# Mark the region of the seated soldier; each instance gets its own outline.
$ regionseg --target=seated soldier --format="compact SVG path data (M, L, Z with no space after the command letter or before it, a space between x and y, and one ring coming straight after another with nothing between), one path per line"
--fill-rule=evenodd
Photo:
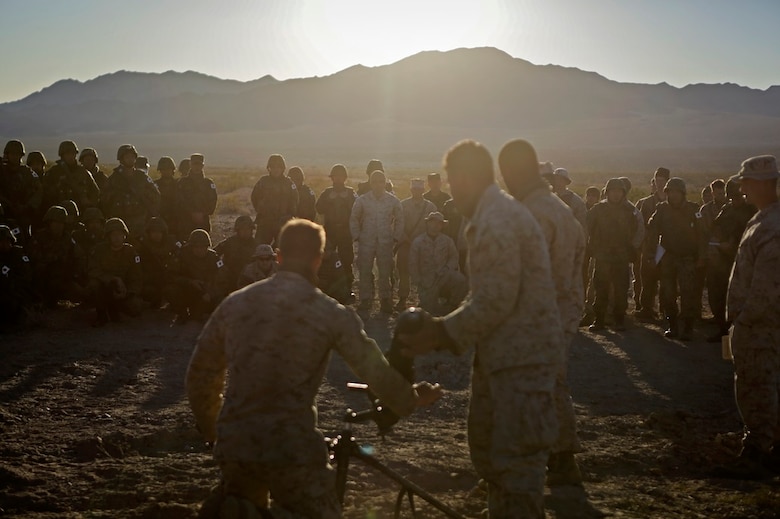
M455 309L465 297L468 291L466 278L459 271L459 256L455 244L451 238L442 232L447 222L441 212L431 212L426 218L426 232L416 238L412 243L409 256L409 270L412 281L417 288L420 306L433 315L444 315Z
M29 257L32 261L34 285L37 297L47 308L54 308L60 300L68 300L74 302L82 301L84 294L83 288L78 282L79 271L83 261L82 254L71 234L66 231L67 211L59 206L52 206L46 212L43 219L44 227L35 232L31 241Z
M161 307L164 301L170 302L173 291L173 281L178 271L178 254L182 244L169 234L166 221L160 217L153 217L147 224L145 233L140 240L138 251L141 261L143 283L142 296L143 300L150 303L151 307L156 309Z
M274 275L277 271L276 255L270 245L266 244L261 244L257 246L252 258L252 262L245 266L238 280L238 288L242 288L251 284L265 279Z
M30 260L22 247L16 245L16 239L10 228L5 225L0 225L0 332L6 331L22 325L26 318L28 306L32 303L31 282L31 273Z
M89 293L96 310L95 326L102 326L109 320L120 321L120 311L132 316L140 315L142 307L141 295L142 283L141 260L135 248L127 242L129 232L124 222L119 218L111 218L105 223L106 240L96 245L88 260Z
M250 263L256 248L254 233L255 225L251 217L243 215L235 219L234 228L235 233L216 245L214 249L223 264L216 281L216 289L220 300L239 287L238 282L240 276L246 265Z
M77 232L84 227L80 220L80 213L77 204L71 200L63 200L57 204L65 209L67 213L66 224L65 231L72 234Z
M215 306L216 296L214 287L217 274L222 265L216 253L211 247L211 240L208 232L202 229L196 229L191 231L189 238L181 250L179 256L179 271L175 279L175 286L171 295L171 307L176 314L174 324L184 324L190 319L205 321Z

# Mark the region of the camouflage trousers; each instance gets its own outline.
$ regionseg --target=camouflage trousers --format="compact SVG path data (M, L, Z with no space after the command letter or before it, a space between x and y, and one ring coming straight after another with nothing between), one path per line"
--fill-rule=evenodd
M647 312L655 313L656 299L659 289L659 270L653 257L648 257L643 253L641 263L640 274L641 284L640 282L639 303L641 309Z
M409 256L411 244L407 242L398 246L396 254L396 265L398 272L398 294L399 298L404 299L408 298L410 291L410 279Z
M661 271L660 275L662 304L666 317L675 320L679 314L683 321L691 322L697 317L698 305L696 301L696 276L695 259L691 256L681 257L667 252L660 263ZM680 298L680 306L678 307L677 301L678 293Z
M492 373L484 373L476 356L472 377L472 391L468 419L468 431L471 459L479 476L488 482L488 506L490 519L541 518L545 517L543 500L547 463L550 449L559 433L553 393L558 366L529 366L509 368Z
M220 461L225 494L239 497L249 500L259 508L267 508L269 492L272 500L270 511L275 519L338 519L342 517L340 504L336 495L334 470L327 465L283 466L268 466L249 462L227 461Z
M613 313L617 321L623 319L628 305L627 297L630 283L629 276L629 263L621 261L610 261L596 260L593 279L595 287L595 294L594 310L597 321L603 322L609 305L610 291L613 295Z
M735 373L735 394L738 408L745 427L743 446L754 446L763 452L768 453L773 443L780 442L780 344L780 333L774 330L747 329L737 323L734 329L732 344Z
M576 433L576 419L575 412L568 382L568 362L569 354L574 335L570 333L564 334L565 349L565 357L566 361L561 364L556 374L554 396L556 413L559 424L559 432L558 437L551 450L553 453L572 452L574 453L582 451L581 445Z
M391 278L394 266L393 257L393 244L374 241L366 243L358 242L357 261L359 272L359 296L362 301L373 299L374 291L374 279L373 268L375 259L378 271L377 282L380 299L390 299L392 295Z

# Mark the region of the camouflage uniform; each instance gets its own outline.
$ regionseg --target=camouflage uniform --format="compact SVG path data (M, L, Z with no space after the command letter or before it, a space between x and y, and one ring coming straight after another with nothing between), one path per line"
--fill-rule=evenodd
M468 422L471 457L478 474L488 482L490 515L497 518L544 517L543 502L546 466L550 449L556 441L558 430L554 399L555 380L564 359L564 345L549 257L542 231L526 208L503 192L496 184L487 188L465 230L469 253L469 279L471 291L463 305L442 319L454 352L461 354L476 347Z
M73 200L82 211L89 207L98 207L101 193L91 174L80 164L76 164L70 167L60 159L55 165L46 172L42 180L42 198L41 209L45 210L63 200Z
M16 239L24 245L30 239L30 229L33 224L37 223L42 199L42 186L37 174L28 167L23 165L19 165L15 167L10 164L3 162L0 166L0 203L4 210L5 218L13 220L16 225L11 229Z
M316 396L329 363L331 350L335 350L391 409L401 416L412 413L415 403L414 390L402 376L388 365L374 341L367 337L356 314L323 294L299 274L282 271L270 279L233 293L219 306L202 331L188 369L186 385L190 404L200 430L208 440L215 440L214 455L222 468L226 489L268 488L275 505L287 512L313 518L341 518L341 512L335 490L335 475L328 462L328 453L322 434L317 428ZM229 372L229 384L224 385Z
M317 212L316 207L316 196L313 190L307 184L303 184L295 188L298 194L298 202L295 216L299 218L303 218L311 221L315 221Z
M216 289L220 298L224 298L226 295L240 287L238 283L239 278L245 267L251 263L253 254L256 248L254 237L242 238L237 235L232 235L227 238L215 246L214 250L220 258L223 264L216 281Z
M448 223L442 231L454 241L459 257L459 270L467 276L466 262L468 249L464 234L465 222L463 217L456 206L453 200L449 200L443 204L442 212Z
M780 448L780 410L778 406L778 396L780 390L780 313L776 302L780 287L780 202L775 202L760 210L749 222L740 243L728 290L728 315L733 324L732 349L734 358L736 399L745 427L744 448L753 447L766 454L774 444L775 449Z
M159 217L153 217L148 223L145 235L141 238L138 248L138 254L141 260L142 278L142 298L154 307L159 307L164 300L170 301L173 296L174 286L173 281L178 273L178 254L183 244L169 233L166 221ZM154 231L159 231L162 235L161 241L153 241L149 235Z
M294 183L286 176L274 177L269 174L260 178L254 187L251 196L251 202L257 214L255 222L257 224L256 243L272 244L277 239L281 227L296 214L299 196Z
M48 306L54 306L58 300L65 299L76 302L81 300L84 294L83 289L78 282L81 267L84 263L83 254L70 234L65 232L56 235L47 227L34 233L30 244L30 252L29 256L32 261L33 275L36 292L43 303Z
M451 200L451 195L443 191L439 191L438 193L433 193L432 191L428 191L423 194L423 198L431 202L436 206L436 211L443 212L444 205L447 201Z
M323 215L327 242L326 248L337 251L351 285L353 279L352 268L354 255L353 240L350 230L350 217L356 198L355 191L347 186L340 190L329 186L320 196L316 203L317 212Z
M88 208L82 215L82 227L73 233L73 238L84 253L85 260L91 254L92 250L96 244L104 240L105 236L104 226L105 220L101 211L97 208ZM89 225L92 220L98 221L101 225L95 229Z
M15 245L15 238L10 228L6 226L0 226L0 241L6 241L5 246L0 245L0 327L18 325L22 323L25 317L25 309L32 301L31 287L32 283L30 259L22 247Z
M179 272L175 279L175 288L171 296L171 307L178 316L187 316L197 319L205 318L213 310L217 296L215 282L218 270L222 267L222 263L219 259L216 252L209 248L201 259L193 254L191 240L181 248L179 256Z
M175 236L179 236L178 227L178 209L177 184L177 180L172 177L162 177L154 181L155 184L160 194L159 214L165 221L171 234Z
M403 238L404 230L403 210L400 201L392 194L385 192L378 198L371 191L356 200L351 213L350 222L351 235L358 244L357 258L359 273L359 295L362 302L373 300L374 283L373 268L375 258L378 269L378 287L379 295L382 300L390 300L392 296L391 278L393 267L393 249L395 243L400 243Z
M210 233L211 229L210 216L215 212L217 201L217 189L213 180L191 170L189 176L178 179L176 189L176 198L178 206L177 227L178 239L186 240L193 229L202 229ZM192 213L200 213L203 218L199 221L193 219Z
M576 453L582 450L576 431L576 418L567 378L568 353L577 331L584 304L582 269L585 252L585 237L582 229L569 209L557 198L552 194L546 185L540 182L538 187L530 189L528 193L519 200L526 206L542 230L550 257L551 269L564 338L565 357L556 376L555 396L556 412L559 424L559 433L558 438L552 449L553 453L567 452Z
M705 239L709 240L712 235L712 228L714 221L721 210L724 204L719 204L713 200L702 205L699 210L701 217L701 228ZM703 296L703 292L708 280L710 266L709 261L710 257L706 254L704 263L696 268L695 291L695 298L697 305L697 310L696 317L701 318L702 314Z
M134 247L128 243L124 243L118 250L114 250L107 240L96 245L89 258L89 294L100 315L104 312L112 316L120 311L132 316L140 315L142 308L141 292L142 288L142 278L141 259ZM116 294L116 278L121 279L126 289L126 295L122 297Z
M566 188L562 193L555 193L572 211L575 218L580 224L587 237L587 215L588 211L584 202L580 196Z
M450 237L445 234L441 233L434 237L425 232L413 240L409 253L409 272L412 282L417 288L420 306L434 315L443 315L457 307L466 295L467 291L467 283L465 277L459 271L458 253L454 243ZM440 305L439 300L443 295L447 300L444 306Z
M127 169L122 166L117 166L109 178L105 190L102 194L101 201L103 212L106 218L121 218L128 228L130 241L135 242L143 236L148 220L159 213L160 194L152 179L145 173L138 169Z
M431 213L437 211L436 206L431 202L423 198L417 199L410 197L401 201L403 213L403 222L404 232L403 237L397 247L396 256L396 264L399 276L398 295L400 304L405 302L409 295L410 289L410 279L409 254L412 242L419 236L425 233L426 229L425 218Z

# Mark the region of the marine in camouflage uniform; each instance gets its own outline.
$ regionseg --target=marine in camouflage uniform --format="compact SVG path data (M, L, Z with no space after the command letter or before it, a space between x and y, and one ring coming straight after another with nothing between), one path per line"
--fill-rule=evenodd
M780 308L776 303L780 285L780 206L777 196L777 180L780 175L775 157L766 155L745 160L738 176L747 202L755 204L759 211L748 223L740 243L728 290L728 317L733 322L732 349L734 361L736 401L745 426L740 457L754 465L769 465L776 473L780 468L780 405L777 398L780 392Z
M191 233L187 243L183 246L179 255L179 272L175 279L175 289L171 296L171 307L176 314L175 324L183 324L190 319L205 320L214 308L218 297L215 285L218 272L223 264L211 246L210 235L204 229L195 229Z
M667 322L666 337L691 340L697 311L695 277L695 268L703 264L707 246L707 240L701 222L701 214L696 203L686 200L686 184L681 178L674 177L669 180L664 188L668 200L658 204L655 212L648 222L648 239L645 246L646 257L656 257L658 245L664 250L659 266L662 290L663 306ZM679 319L682 320L683 330L679 330ZM677 299L678 292L680 297L680 306L678 310Z
M3 206L6 218L13 220L16 225L11 228L15 237L21 244L25 244L29 241L31 228L33 224L37 223L42 199L42 189L40 179L37 173L21 162L25 152L23 142L16 140L10 140L4 147L3 159L0 165L0 202Z
M109 218L105 224L106 240L97 244L90 255L88 263L89 275L89 283L88 287L90 298L96 309L95 326L103 326L108 320L119 321L121 311L131 316L140 315L142 308L142 276L141 259L135 248L127 242L129 232L123 221L118 218Z
M44 227L34 233L30 245L29 256L32 261L34 283L38 298L48 307L54 307L59 300L80 301L84 296L83 288L78 282L80 267L84 264L80 249L70 234L65 231L67 213L63 207L53 206L45 214L43 220Z
M59 146L58 154L60 158L55 165L46 172L42 180L42 200L41 209L45 210L62 200L72 200L83 210L89 207L98 207L100 200L100 191L91 174L82 166L76 160L78 149L74 141L63 141Z
M32 296L31 289L32 285L31 266L29 257L21 246L16 245L16 239L9 227L4 225L0 225L0 332L23 325L26 315L26 311L32 302Z
M160 208L159 213L167 225L170 233L175 236L179 235L177 229L178 211L177 188L177 181L174 177L176 169L175 163L171 157L164 156L159 159L157 167L160 177L154 181L160 193Z
M286 167L284 159L281 155L271 155L268 160L267 165L268 174L261 177L254 186L251 196L251 202L256 212L256 243L273 244L277 239L281 227L297 213L298 194L295 184L284 174Z
M288 172L288 176L295 185L298 196L298 202L295 217L302 218L312 221L316 221L316 196L314 192L309 186L305 184L305 176L303 170L299 167L292 167Z
M443 315L455 309L465 297L468 289L466 278L459 271L459 257L455 244L450 237L441 232L446 222L441 212L432 212L425 218L427 231L415 238L411 245L409 253L409 272L412 282L417 288L419 299L419 306L433 315ZM446 299L444 303L439 303L442 298Z
M251 258L251 262L246 265L242 270L237 283L237 288L242 288L251 284L268 278L274 275L277 271L276 254L270 245L266 244L261 244L256 246L255 250Z
M256 248L254 233L255 225L250 216L242 215L235 220L234 227L235 233L216 245L214 249L223 263L223 267L219 271L216 283L216 287L220 300L239 287L238 283L239 277L244 269L251 261Z
M200 154L193 154L190 159L191 168L188 176L180 178L177 183L176 194L178 207L177 226L177 232L180 240L186 240L194 229L202 229L211 233L211 227L210 216L215 212L217 201L217 189L213 180L204 176L203 168L204 164L204 157Z
M740 190L738 178L732 177L727 181L726 188L729 201L724 206L713 222L708 247L708 268L707 285L710 307L718 327L718 332L712 336L707 338L709 342L721 342L722 336L727 335L730 325L726 319L726 299L729 279L737 253L738 246L748 221L753 217L757 210L755 206L746 202Z
M143 300L151 304L152 308L160 308L165 300L170 302L174 288L174 280L178 273L178 254L183 244L170 234L165 220L160 217L152 217L148 223L145 234L141 239L137 250L141 260L142 276L142 290L141 295Z
M547 484L552 485L582 484L582 476L573 454L582 450L576 431L576 418L567 377L569 350L576 334L584 306L584 293L582 271L586 245L584 232L571 211L559 198L554 195L539 174L537 155L532 145L526 141L517 139L504 145L498 159L501 174L511 194L527 208L541 228L550 258L551 269L564 338L565 356L556 375L555 396L556 413L559 424L558 438L552 448L548 464Z
M378 269L377 285L383 312L392 313L392 290L391 277L393 269L393 248L403 239L404 231L403 209L399 200L393 195L384 190L386 176L380 171L375 171L372 177L373 190L359 197L354 204L350 218L350 229L352 238L357 244L357 259L359 271L359 293L361 311L370 309L374 295L374 280L373 269L375 259Z
M488 483L488 505L490 519L523 517L543 518L545 474L550 450L559 435L554 398L555 382L565 352L553 278L544 235L528 209L505 193L495 184L491 156L483 146L472 141L463 141L448 152L444 165L455 201L469 220L465 232L468 244L470 294L459 308L442 318L430 318L432 323L416 334L400 336L412 353L420 354L437 347L461 354L475 348L468 422L469 447L476 472Z
M413 241L419 236L426 232L426 225L425 218L430 214L436 211L436 206L431 202L423 198L425 183L420 179L412 179L410 183L411 196L401 201L401 205L403 212L403 236L396 250L396 264L399 276L398 293L399 300L395 308L400 311L406 309L406 301L410 292L409 252Z
M670 176L670 171L666 168L660 167L655 170L651 185L654 192L647 196L638 200L636 206L643 218L646 233L643 241L641 253L640 286L634 289L639 292L639 301L636 316L645 319L651 319L655 317L655 300L659 290L659 276L660 272L655 261L655 251L658 243L649 243L650 239L647 232L647 226L658 205L667 199L663 189Z
M701 227L707 240L711 239L713 223L728 199L725 190L725 182L721 179L717 179L709 184L710 191L713 199L705 203L700 207L699 211L702 216L701 221ZM706 254L703 263L696 270L695 288L696 292L697 311L696 315L698 319L702 319L703 292L709 277L710 264L709 263L710 255Z
M120 218L128 228L130 243L136 243L143 236L148 220L159 213L160 194L152 179L141 170L135 168L135 164L138 154L133 145L122 145L117 151L117 159L121 164L113 172L101 197L101 203L104 215L108 218Z
M330 360L331 351L336 351L359 377L366 382L388 407L401 416L409 415L422 398L398 372L390 367L374 341L366 336L361 321L354 312L320 292L313 284L314 272L305 272L312 260L302 254L291 254L285 247L284 233L289 229L289 224L282 232L280 244L285 260L300 264L300 271L284 264L281 271L271 278L231 294L216 310L201 332L187 372L186 385L189 401L199 429L208 441L215 442L214 455L222 470L226 494L250 500L255 506L266 508L268 490L274 502L273 517L341 518L341 509L335 489L335 472L330 465L323 435L317 427L316 397ZM321 226L319 230L319 255L325 242Z
M433 203L436 207L438 212L443 212L444 204L451 199L451 196L447 193L441 190L442 183L440 174L436 172L428 173L427 180L429 190L423 194L423 198Z
M108 177L102 170L100 170L98 165L99 159L97 152L94 148L84 148L79 155L79 162L90 174L101 192L106 188Z
M338 255L351 286L354 278L352 265L354 258L353 241L350 229L350 218L356 195L352 188L345 186L347 178L347 170L343 165L337 164L332 167L329 175L333 185L323 191L316 203L316 211L323 216L327 242L326 250L335 251Z

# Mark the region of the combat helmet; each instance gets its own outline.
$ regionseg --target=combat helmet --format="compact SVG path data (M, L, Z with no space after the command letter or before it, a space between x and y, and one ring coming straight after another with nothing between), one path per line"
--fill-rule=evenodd
M29 166L37 161L42 163L45 168L47 164L46 158L43 153L39 151L31 151L27 156L26 165Z
M176 170L176 165L174 161L171 157L167 156L163 156L158 160L157 169L160 170Z
M255 224L252 219L252 218L246 215L241 215L236 218L234 225L234 230L236 231L240 228L244 227L253 229L255 228Z
M625 183L619 178L612 178L607 181L605 188L605 192L613 189L617 189L622 190L625 195L627 191Z
M146 232L149 233L154 231L158 231L164 234L168 234L168 226L166 222L163 218L159 217L152 217L148 222L146 226Z
M84 158L88 156L92 156L97 161L99 160L98 155L95 149L93 148L87 147L82 150L79 155L79 161L83 161Z
M121 218L114 217L107 220L104 229L106 236L110 235L111 232L116 231L121 231L127 236L129 233L128 229L125 223Z
M64 154L71 153L77 154L79 150L75 142L71 140L67 140L60 143L58 149L58 154L61 158Z
M669 192L667 191L673 190L681 192L683 195L687 194L687 190L685 182L682 178L678 177L671 177L667 182L663 189L664 192Z
M81 220L85 223L94 220L100 221L101 223L105 221L104 215L100 209L96 207L90 207L86 209L82 212Z
M138 153L134 145L130 144L123 144L118 148L117 155L117 161L121 161L123 156L127 153L133 153L137 158Z
M79 209L76 203L72 200L65 200L58 203L59 206L64 208L67 212L69 218L72 219L78 218L80 214Z
M18 140L11 140L6 143L4 150L4 154L9 154L7 153L14 152L21 156L25 156L25 150L24 146L22 142Z
M212 245L210 237L207 231L200 229L196 229L191 232L188 241L189 244L199 246L205 246L210 248Z
M57 222L61 223L66 224L68 215L67 210L60 206L56 205L48 208L44 216L43 220L45 223L52 222Z
M367 165L366 170L366 175L370 177L373 172L378 170L384 172L384 168L382 162L378 159L371 159Z

